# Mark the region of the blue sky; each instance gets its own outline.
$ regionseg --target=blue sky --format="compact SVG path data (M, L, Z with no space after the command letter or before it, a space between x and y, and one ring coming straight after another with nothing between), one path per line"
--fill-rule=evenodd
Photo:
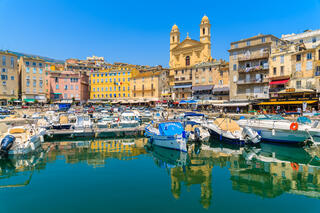
M181 39L185 38L188 31L192 39L199 39L199 25L202 17L205 13L209 18L212 25L212 57L220 59L229 59L227 50L230 46L230 42L253 36L259 33L272 34L279 37L284 34L301 32L306 29L320 29L320 0L310 0L300 1L296 0L266 1L217 1L213 0L189 1L168 0L156 1L131 1L124 0L120 1L84 0L56 0L52 1L34 0L0 0L0 49L5 49L51 57L56 59L77 58L83 59L87 56L93 55L104 56L108 62L124 62L136 64L168 66L169 56L169 34L173 24L177 24L181 33Z

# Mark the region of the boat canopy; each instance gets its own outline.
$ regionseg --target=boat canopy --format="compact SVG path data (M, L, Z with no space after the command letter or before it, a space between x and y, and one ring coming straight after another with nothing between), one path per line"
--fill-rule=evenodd
M181 123L177 122L168 122L164 123L160 123L159 126L159 131L161 135L166 136L170 136L174 135L179 134L179 135L183 133L184 129Z
M216 118L218 119L214 120L214 124L219 128L224 131L228 131L233 132L238 131L240 130L240 126L233 120L229 118Z
M189 117L187 116L192 117L194 116L197 117L195 116L204 117L204 114L191 112L185 112L184 115L184 117Z

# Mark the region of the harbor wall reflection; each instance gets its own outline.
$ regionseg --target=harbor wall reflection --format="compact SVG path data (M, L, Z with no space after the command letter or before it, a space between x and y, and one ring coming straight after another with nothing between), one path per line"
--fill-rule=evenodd
M63 156L67 163L77 164L76 163L84 162L95 167L105 167L107 159L112 158L120 160L131 160L136 159L137 156L144 154L146 154L146 150L144 148L144 144L148 142L146 138L126 138L124 139L111 139L113 140L96 139L92 141L86 141L72 142L68 141L64 142L52 142L44 144L44 146L51 146L50 151L47 156L47 161L55 161L58 156Z

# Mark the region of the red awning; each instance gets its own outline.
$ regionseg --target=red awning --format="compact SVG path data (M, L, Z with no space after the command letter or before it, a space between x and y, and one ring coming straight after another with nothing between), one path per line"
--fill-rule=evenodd
M275 80L270 82L269 84L272 85L276 85L285 84L290 80L288 79L284 80Z

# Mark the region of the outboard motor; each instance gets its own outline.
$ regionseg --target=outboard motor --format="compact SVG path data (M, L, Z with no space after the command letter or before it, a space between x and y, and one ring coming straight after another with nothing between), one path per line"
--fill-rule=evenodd
M261 140L261 136L255 131L251 128L249 127L244 127L243 130L243 134L244 138L248 141L250 141L255 144L260 142Z
M0 148L1 153L3 153L7 154L11 147L12 147L14 142L15 142L16 138L12 135L7 135L2 139L1 143Z

